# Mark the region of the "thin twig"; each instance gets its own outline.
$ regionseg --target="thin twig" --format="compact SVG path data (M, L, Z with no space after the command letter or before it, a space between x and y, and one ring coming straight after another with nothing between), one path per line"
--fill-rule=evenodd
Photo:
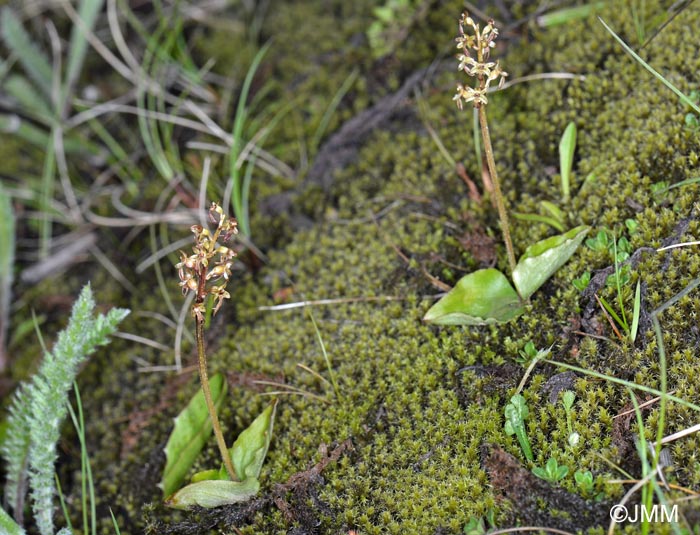
M657 249L657 252L661 252L667 250L688 246L696 245L700 245L700 241L692 241L690 242L686 242L674 244L668 246L662 247Z

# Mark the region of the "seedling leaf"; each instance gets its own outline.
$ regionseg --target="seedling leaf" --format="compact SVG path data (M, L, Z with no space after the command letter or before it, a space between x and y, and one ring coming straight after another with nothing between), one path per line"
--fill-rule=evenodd
M593 477L592 472L588 471L582 472L584 471L577 470L574 474L574 478L577 485L580 487L584 494L591 494L594 489Z
M553 203L549 201L543 200L540 204L545 210L551 214L551 216L559 222L563 222L565 218L565 215L561 209ZM561 228L560 232L564 232L564 228Z
M504 429L507 435L511 435L515 434L526 458L532 462L533 456L529 441L526 433L524 421L528 418L529 414L525 399L521 394L515 394L505 408L505 424Z
M506 407L505 412L507 420L513 422L515 428L524 426L523 422L529 417L529 410L526 404L526 402L523 396L518 394L512 397L509 404Z
M545 468L535 467L532 469L532 473L538 477L548 481L555 484L565 478L569 471L568 466L563 465L559 466L555 458L551 458L546 462Z
M481 325L506 322L517 317L523 313L524 308L517 294L503 273L493 268L489 268L470 273L459 280L455 287L430 308L424 317L424 321L442 325Z
M575 399L575 393L570 390L566 390L562 395L562 403L566 411L570 411L574 405Z
M559 145L561 182L562 194L564 202L569 201L570 191L570 185L571 173L576 143L577 132L575 122L570 122L564 132Z
M564 234L547 238L528 247L520 259L513 273L513 280L516 288L522 298L527 299L571 257L583 240L589 230L589 226L579 226Z
M251 478L258 479L262 465L268 450L272 435L277 400L275 400L251 423L249 427L240 434L230 450L233 465L239 480L245 481Z
M529 221L547 224L551 226L555 229L560 232L564 232L564 227L559 221L552 217L544 215L534 214L516 213L512 213L513 217L518 220Z
M226 480L208 480L195 483L186 486L168 498L164 503L169 507L180 509L186 509L193 506L208 508L218 507L224 505L243 502L256 495L260 487L259 481L253 477L242 482Z
M164 450L166 457L166 464L161 481L159 485L163 491L164 496L169 496L181 486L187 473L212 432L212 426L202 391L200 389L184 409L175 419L175 425ZM225 397L227 390L227 384L222 374L216 374L210 380L210 386L215 406L219 409Z
M633 315L632 324L630 330L630 339L633 343L635 342L638 330L640 317L641 307L640 281L638 280L636 287L634 300L633 311Z
M532 468L532 473L539 478L547 480L548 478L547 472L546 472L545 468L539 467L538 468L537 466Z

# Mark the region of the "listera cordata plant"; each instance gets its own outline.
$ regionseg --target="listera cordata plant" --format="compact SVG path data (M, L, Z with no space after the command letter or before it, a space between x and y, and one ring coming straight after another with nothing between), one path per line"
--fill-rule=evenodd
M486 107L488 103L487 94L492 83L497 82L501 88L507 75L498 62L488 61L499 32L491 19L483 28L464 12L459 22L459 35L456 39L458 50L459 69L477 81L474 86L458 84L454 99L461 110L465 104L471 103L477 109L486 159L493 187L493 192L499 216L501 230L507 253L512 285L504 273L494 268L482 269L464 276L456 285L425 314L424 321L447 325L478 325L507 322L523 314L525 301L569 259L583 240L588 230L588 226L579 226L563 234L552 237L528 246L520 259L516 262L511 236L507 210L496 168L487 120Z
M194 506L212 507L244 501L254 496L260 488L259 475L271 441L276 405L275 400L240 434L230 449L226 445L217 414L217 407L223 403L226 393L226 383L223 374L216 374L210 382L207 371L207 362L204 341L204 331L208 300L213 299L213 314L218 313L225 299L231 298L226 288L231 276L231 266L236 255L234 250L225 245L238 231L237 222L226 215L218 204L212 203L208 214L216 229L212 232L200 225L191 226L194 237L193 255L180 252L181 261L176 265L183 294L193 293L192 315L196 325L195 337L197 347L199 372L202 389L175 420L175 425L165 449L166 464L160 485L166 498L166 505L182 509ZM190 484L179 488L213 428L223 464L219 469L207 470L194 475Z
M204 341L204 330L207 298L212 295L217 301L212 313L217 314L225 299L230 298L230 294L225 290L231 275L231 265L236 251L223 245L218 245L218 239L225 243L238 231L237 222L225 215L222 208L213 202L209 210L209 217L217 227L213 234L201 225L193 225L191 229L194 235L193 254L189 256L180 250L181 262L176 265L183 294L195 293L191 311L195 321L196 328L195 335L198 357L198 367L202 389L223 463L231 479L235 480L235 473L222 432L213 400L207 372L207 362Z

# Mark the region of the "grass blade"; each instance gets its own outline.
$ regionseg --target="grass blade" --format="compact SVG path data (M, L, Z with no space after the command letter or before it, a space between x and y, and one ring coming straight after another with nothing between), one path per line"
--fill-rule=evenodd
M149 112L156 111L153 98L148 92L145 81L139 81L137 85L138 90L137 97L137 106L141 112L138 116L138 123L141 137L150 158L160 175L168 182L176 175L167 158L160 139L157 121L149 116ZM166 31L167 19L163 19L158 27L152 34L148 40L141 67L143 73L149 74L156 66L157 52L160 48L161 38Z
M229 179L232 183L233 187L232 192L232 206L234 214L239 223L241 233L246 237L250 237L250 226L249 222L245 216L245 210L243 206L243 189L240 174L240 167L238 161L241 152L244 146L242 135L247 116L246 102L253 78L264 56L272 42L267 42L258 52L254 58L247 72L240 94L236 112L232 134L232 143L229 155L230 175Z
M335 392L336 397L339 401L341 398L340 392L331 364L330 359L327 353L324 342L314 316L309 308L309 316L311 320L323 355L333 388Z
M86 445L85 425L81 398L77 383L74 380L73 385L76 398L76 404L78 411L77 416L72 406L68 402L68 410L80 443L81 455L81 483L82 487L81 491L82 503L83 527L83 534L89 534L96 535L96 505L94 487L94 483ZM88 531L88 502L89 500L90 520L90 531Z
M48 139L45 151L44 162L41 184L41 195L39 201L41 215L40 226L40 240L39 253L40 259L44 259L48 256L52 234L52 221L50 216L56 175L55 146L55 137L56 133L53 128Z
M79 75L83 65L88 45L86 35L92 32L99 14L103 5L103 0L81 0L79 8L79 17L83 24L76 24L72 25L67 64L66 74L61 96L61 102L64 107L68 104L66 101L70 96L73 87Z
M603 8L606 2L596 2L589 4L560 9L540 16L536 20L539 27L547 28L570 23L576 20L585 18L594 12Z
M250 222L249 204L250 188L252 180L252 175L255 169L255 165L257 160L257 154L251 150L251 155L248 159L245 173L241 187L242 220ZM296 100L292 100L286 105L282 107L262 130L256 134L257 140L254 140L257 146L261 147L268 136L272 131L280 120L290 112L296 104Z
M110 513L113 525L115 532L117 535L121 535L120 529L117 522L113 512L111 508L110 509Z
M604 298L599 296L598 299L601 304L616 322L620 326L624 329L626 334L628 334L629 330L626 325L622 318L616 313L612 307Z
M72 533L73 527L70 518L70 514L67 506L58 475L54 473L57 493L59 500L60 507L67 525L67 527Z
M311 156L316 153L321 140L327 128L333 114L346 94L350 89L358 77L359 71L356 67L343 82L340 88L339 88L325 112L317 128L311 141L310 150Z
M639 391L645 392L656 396L660 396L669 401L672 401L692 410L700 412L700 406L683 399L656 389L628 381L612 376L558 361L549 359L543 359L541 361L566 369L614 383Z
M679 97L684 103L692 108L696 113L700 114L700 107L687 96L678 89L645 61L637 54L604 22L602 18L598 18L608 32L612 35L625 50L629 54L647 70L658 79Z
M693 177L673 184L669 186L663 190L661 191L668 191L672 189L682 187L696 183L700 182L700 177Z
M634 301L633 314L632 323L630 331L630 338L633 343L636 339L639 325L641 306L641 302L640 281L638 280L636 287Z

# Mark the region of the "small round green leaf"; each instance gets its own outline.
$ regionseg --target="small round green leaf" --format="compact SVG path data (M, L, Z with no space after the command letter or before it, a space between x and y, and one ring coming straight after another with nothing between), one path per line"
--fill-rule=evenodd
M549 279L563 264L567 262L582 242L589 230L589 226L579 226L563 234L551 237L536 243L528 247L520 259L513 273L513 282L523 299L527 299Z
M441 325L480 325L507 322L523 314L524 308L517 294L504 274L494 268L489 268L470 273L458 281L457 285L427 311L424 321Z

